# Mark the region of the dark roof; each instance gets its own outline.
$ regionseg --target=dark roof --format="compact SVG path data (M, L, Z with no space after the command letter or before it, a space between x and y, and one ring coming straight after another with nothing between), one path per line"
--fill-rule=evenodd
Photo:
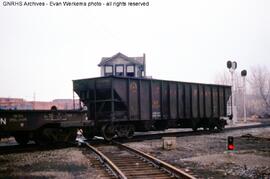
M126 60L131 62L131 63L143 65L144 63L144 57L128 57L125 55L119 52L119 53L116 54L111 57L104 57L102 58L100 64L99 62L98 66L102 66L103 65L109 61L118 57L120 57Z

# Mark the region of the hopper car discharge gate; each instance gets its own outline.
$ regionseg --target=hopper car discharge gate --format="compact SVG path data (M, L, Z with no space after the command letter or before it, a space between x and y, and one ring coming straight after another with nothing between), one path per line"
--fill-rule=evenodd
M115 136L131 138L136 130L137 131L164 130L168 128L192 128L194 131L201 127L205 129L212 130L217 129L222 130L226 124L225 118L229 118L227 108L230 104L229 100L231 95L231 86L208 84L194 83L170 81L151 79L127 77L122 77L110 76L108 77L103 77L75 80L73 82L73 88L80 98L80 100L87 109L87 115L89 120L93 122L93 126L89 128L89 136L100 135L109 141Z

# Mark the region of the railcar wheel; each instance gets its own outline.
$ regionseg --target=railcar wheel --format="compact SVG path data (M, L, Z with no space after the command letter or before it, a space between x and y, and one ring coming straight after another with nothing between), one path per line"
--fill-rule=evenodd
M198 128L195 126L191 128L193 129L192 130L195 132L196 132Z
M56 136L58 133L57 129L53 128L44 128L42 129L41 129L35 133L34 138L35 143L39 145L47 145L57 142L57 136Z
M44 131L40 131L36 132L33 139L36 144L41 145L47 145L51 143L52 143L51 139L46 135L42 132Z
M77 134L77 130L75 129L67 129L67 133L65 139L67 139L63 142L74 142L76 140Z
M192 129L194 132L197 131L198 127L199 126L195 123L192 124Z
M29 141L29 134L27 133L17 133L19 134L15 134L14 139L15 137L16 142L20 144L21 145L26 145Z
M65 143L75 141L77 134L77 133L76 129L71 129L65 128L67 129L57 128L46 128L44 129L39 131L35 133L34 139L35 143L36 143L40 145L46 145L54 143Z
M225 125L228 123L224 120L220 120L218 121L216 127L217 125L217 130L219 131L223 131L225 127Z
M135 130L133 126L130 126L128 129L128 131L126 137L126 138L130 139L133 138Z
M218 124L217 127L218 132L219 131L223 131L225 127L226 126L222 124Z
M105 125L103 126L101 132L102 130L102 136L103 136L105 140L110 141L112 140L115 135L114 127L110 125Z
M209 129L210 132L214 132L215 130L215 125L211 125L210 124Z

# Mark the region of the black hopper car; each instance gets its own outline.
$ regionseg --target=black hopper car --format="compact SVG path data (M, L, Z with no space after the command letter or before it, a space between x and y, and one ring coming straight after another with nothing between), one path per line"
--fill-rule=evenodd
M135 131L163 130L169 128L191 128L195 130L202 128L210 130L222 130L226 124L227 110L231 93L231 87L229 86L169 81L151 79L109 76L89 79L73 80L73 86L74 90L78 95L83 105L87 107L87 115L91 125L87 129L87 137L91 137L95 135L100 135L109 141L115 136L131 138Z

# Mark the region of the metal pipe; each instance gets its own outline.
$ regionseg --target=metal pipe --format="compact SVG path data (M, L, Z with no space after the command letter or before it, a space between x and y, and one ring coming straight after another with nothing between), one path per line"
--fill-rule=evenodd
M243 78L243 101L244 105L243 103L244 107L244 122L246 122L246 79L244 75Z
M234 77L234 71L236 70L231 68L230 70L231 74L231 79L232 85L231 83L232 87L232 97L231 101L232 100L231 115L233 116L232 121L234 125L237 121L236 101L235 92Z

